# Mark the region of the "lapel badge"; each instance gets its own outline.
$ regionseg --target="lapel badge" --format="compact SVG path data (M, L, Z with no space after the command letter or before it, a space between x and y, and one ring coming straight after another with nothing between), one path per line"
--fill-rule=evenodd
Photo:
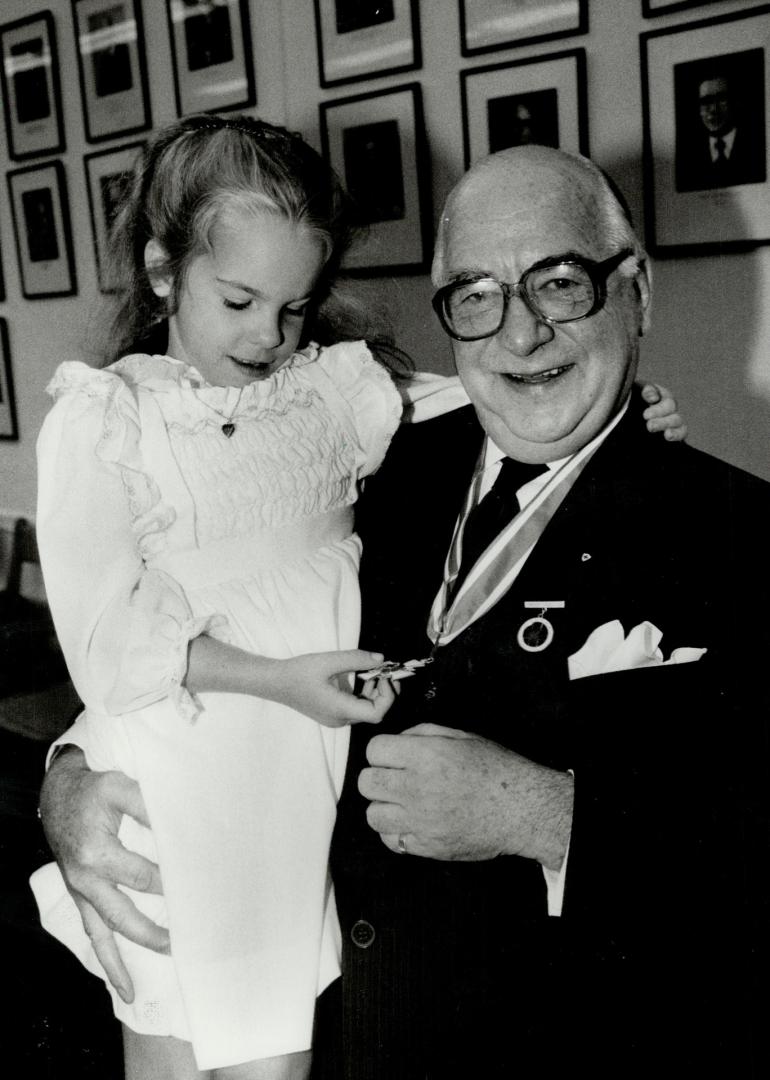
M524 601L524 608L540 609L538 614L527 619L520 627L517 634L517 642L524 651L531 652L539 652L544 650L552 643L554 636L554 627L546 615L549 609L565 607L565 601Z
M584 562L590 561L591 557L590 553L583 553L581 556L581 561Z

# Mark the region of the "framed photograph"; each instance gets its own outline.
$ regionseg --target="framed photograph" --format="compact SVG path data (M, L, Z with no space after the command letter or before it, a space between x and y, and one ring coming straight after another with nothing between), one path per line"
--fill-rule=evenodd
M324 156L336 171L356 204L359 222L365 232L343 262L343 269L350 273L369 276L424 272L430 265L432 238L432 208L427 147L420 86L416 82L376 92L322 103L320 107L321 136Z
M99 289L104 293L115 292L115 284L109 279L107 254L109 246L110 232L116 213L131 181L146 143L136 142L114 149L85 155L84 162L90 216Z
M320 80L322 88L418 69L422 63L418 0L314 0Z
M551 146L588 155L588 134L585 50L577 49L461 71L462 114L465 169L481 157L513 146L534 143Z
M28 299L42 299L75 295L76 281L66 182L63 165L58 160L38 166L31 166L11 171L7 175L22 290L22 295Z
M18 441L18 431L11 363L7 323L4 318L0 318L0 439L11 441Z
M459 0L461 50L462 56L471 56L486 52L532 44L588 32L588 0Z
M72 0L80 83L87 141L94 143L147 129L151 124L144 36L140 0Z
M177 112L180 117L197 112L228 110L253 106L256 102L255 81L247 0L166 0L174 75Z
M649 18L664 14L668 14L696 7L700 7L710 3L718 2L716 0L642 0L642 13L645 18Z
M644 182L648 247L655 254L693 254L740 249L770 242L770 186L768 174L768 147L770 140L768 97L769 76L767 43L770 39L770 3L744 11L646 33L640 37L644 130Z
M58 57L53 16L49 10L0 26L0 72L9 156L15 160L23 160L37 155L64 152L65 146Z

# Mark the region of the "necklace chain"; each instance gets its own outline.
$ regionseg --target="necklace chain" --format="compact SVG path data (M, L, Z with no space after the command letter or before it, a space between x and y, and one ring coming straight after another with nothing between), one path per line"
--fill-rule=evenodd
M200 399L204 405L225 421L221 426L222 433L229 439L235 433L236 427L234 420L240 404L243 393L246 387L244 385L240 390L234 406L228 415L202 399Z

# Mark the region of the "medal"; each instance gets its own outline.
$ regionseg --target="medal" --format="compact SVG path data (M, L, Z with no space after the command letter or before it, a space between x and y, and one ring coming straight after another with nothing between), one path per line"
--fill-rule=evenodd
M554 636L554 627L546 616L547 611L551 608L565 608L565 601L524 601L524 608L541 608L539 614L528 618L520 627L517 634L517 642L524 651L531 652L539 652L544 650L552 643Z
M418 669L422 668L433 662L432 656L421 659L415 659L404 662L386 661L374 668L361 672L357 672L357 677L364 680L386 678L392 681L397 681L414 675Z

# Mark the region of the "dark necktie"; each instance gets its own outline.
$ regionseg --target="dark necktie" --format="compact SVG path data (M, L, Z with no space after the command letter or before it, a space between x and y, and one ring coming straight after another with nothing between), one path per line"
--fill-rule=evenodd
M726 148L725 140L720 137L715 138L716 160L715 158L716 164L723 164L726 160L725 148Z
M463 558L452 592L456 593L469 571L481 554L520 510L516 492L526 483L546 471L546 466L541 464L536 465L524 463L506 457L502 459L499 473L492 487L471 512L467 519L463 537Z

